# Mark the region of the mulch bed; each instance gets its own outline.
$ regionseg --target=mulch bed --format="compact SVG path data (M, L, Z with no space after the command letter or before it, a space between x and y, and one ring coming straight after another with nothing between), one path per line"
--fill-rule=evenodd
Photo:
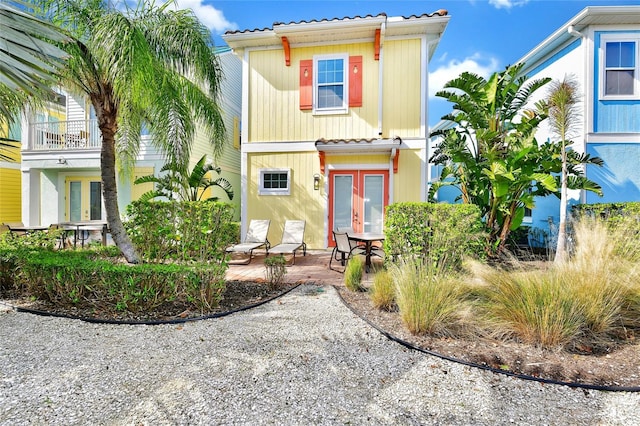
M119 311L114 306L101 304L95 301L88 301L78 306L61 305L39 300L32 300L13 296L9 294L0 294L0 298L4 298L4 302L17 307L38 311L42 311L77 318L96 320L131 322L146 322L171 321L194 318L233 311L271 299L296 286L292 284L284 284L272 290L266 282L252 281L229 281L223 294L223 298L218 306L206 311L201 311L184 302L173 302L162 305L151 311L139 312Z
M612 340L608 350L602 350L600 354L571 352L564 350L546 350L515 342L509 342L487 339L442 338L430 336L411 334L403 324L397 312L386 312L374 308L366 292L353 292L338 286L338 290L345 301L356 313L387 333L420 348L452 358L498 370L561 382L577 383L597 386L620 387L640 387L640 347L634 338L626 345Z

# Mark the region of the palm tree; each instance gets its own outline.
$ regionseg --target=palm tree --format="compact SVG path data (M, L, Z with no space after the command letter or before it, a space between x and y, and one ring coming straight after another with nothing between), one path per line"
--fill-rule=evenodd
M158 197L163 197L169 199L179 199L183 201L201 201L206 190L213 187L217 187L223 190L229 199L233 200L234 192L231 183L223 178L219 178L212 180L206 176L207 174L214 171L220 175L221 169L207 162L207 156L204 154L190 172L184 169L181 165L174 163L168 163L159 171L164 172L170 172L162 176L158 177L153 175L144 176L135 180L134 184L152 183L156 184L156 189L147 192L141 195L139 201L146 201ZM207 199L207 201L218 201L220 198L212 196Z
M569 172L569 168L576 165L576 159L584 156L568 150L572 143L571 139L579 134L581 122L579 83L573 75L567 75L562 81L552 80L549 90L547 101L550 129L560 140L562 168L560 175L560 209L557 244L554 262L563 262L566 258L567 253L566 244L566 229L569 179L572 177ZM602 165L602 159L596 157L588 159L590 164ZM592 190L601 196L602 192L598 186Z
M56 74L68 55L53 43L65 43L71 39L51 24L40 20L29 14L7 3L0 3L0 127L4 125L9 126L29 101L34 102L51 99L55 94L50 87L56 83ZM12 157L6 154L6 150L16 148L11 139L0 137L0 160L13 161Z
M102 137L101 160L101 173L105 211L113 239L129 263L138 263L140 259L121 221L117 198L116 173L116 157L126 169L133 165L140 145L140 135L143 124L148 128L154 144L164 152L170 162L185 164L188 159L197 123L212 145L216 156L221 151L224 138L224 125L218 103L221 69L214 52L211 34L198 20L191 10L168 10L168 2L158 7L154 1L140 0L134 9L125 4L116 7L113 3L99 0L30 0L39 3L45 14L77 37L81 42L70 52L71 56L62 74L62 85L74 92L85 94L94 108Z

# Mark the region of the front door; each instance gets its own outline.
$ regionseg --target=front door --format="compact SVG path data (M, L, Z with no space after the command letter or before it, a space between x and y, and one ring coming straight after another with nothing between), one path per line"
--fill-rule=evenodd
M102 191L100 178L96 177L67 177L66 182L66 220L71 221L102 220Z
M368 232L383 233L384 209L388 202L388 170L346 170L344 171L331 171L329 177L329 210L330 214L329 223L330 234L329 239L330 245L334 245L331 230L343 227L351 227L357 232Z

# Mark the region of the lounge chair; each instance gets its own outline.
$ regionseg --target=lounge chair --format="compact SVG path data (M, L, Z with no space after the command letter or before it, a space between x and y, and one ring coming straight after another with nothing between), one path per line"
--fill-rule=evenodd
M293 254L292 266L295 263L296 252L302 248L303 252L303 256L306 256L306 244L304 241L305 220L287 220L285 223L281 243L273 247L271 247L268 254L274 253L275 254Z
M250 221L249 227L243 242L226 248L226 252L231 253L241 253L248 254L248 259L243 262L235 262L240 263L249 264L252 258L254 250L264 246L268 255L270 244L267 238L270 222L270 220L254 220L256 219Z

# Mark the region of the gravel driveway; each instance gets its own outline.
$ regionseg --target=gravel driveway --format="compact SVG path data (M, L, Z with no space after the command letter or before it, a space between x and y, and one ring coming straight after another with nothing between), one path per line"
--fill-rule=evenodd
M257 308L218 319L175 325L145 326L102 325L67 319L43 317L0 309L0 424L5 425L86 425L155 425L272 424L276 425L343 424L450 424L454 425L539 424L577 425L610 424L628 425L640 423L640 394L590 391L523 381L455 364L412 351L387 340L344 307L333 288L304 285L284 297Z

